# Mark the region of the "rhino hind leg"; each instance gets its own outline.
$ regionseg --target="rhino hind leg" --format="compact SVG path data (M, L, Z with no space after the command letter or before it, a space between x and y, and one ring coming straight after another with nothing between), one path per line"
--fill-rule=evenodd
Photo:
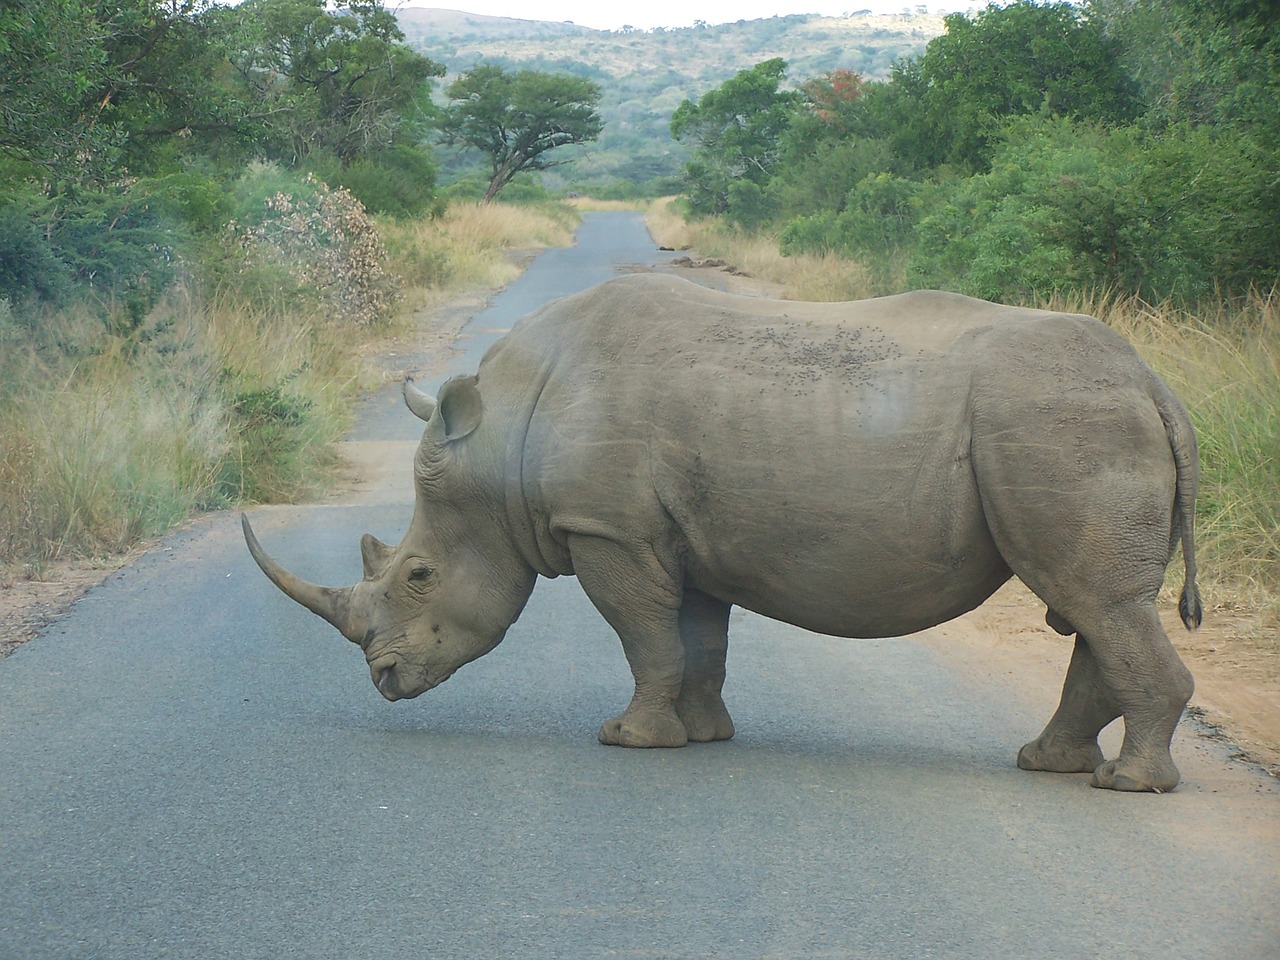
M1154 602L1128 602L1099 608L1097 615L1073 614L1072 622L1086 625L1078 636L1064 686L1060 706L1040 737L1021 748L1017 764L1024 769L1093 773L1092 786L1125 791L1167 792L1177 786L1181 776L1169 753L1172 736L1195 684L1164 632ZM1105 761L1096 743L1097 732L1118 716L1123 717L1125 732L1119 756Z
M1099 732L1122 713L1102 676L1087 640L1078 635L1064 684L1059 707L1039 737L1022 747L1016 760L1020 769L1064 773L1091 773L1105 761L1097 740Z
M677 713L685 727L690 741L705 742L731 739L736 729L722 698L728 639L728 620L731 606L696 590L686 589L679 617L679 629L684 648L684 671L681 689L675 705Z
M1094 766L1092 784L1105 789L1164 792L1177 785L1180 776L1170 754L1171 737L1193 690L1192 678L1163 631L1156 604L1168 560L1177 481L1167 435L1158 415L1139 399L1130 409L1099 406L1102 393L1081 388L1073 381L1068 389L1036 401L1053 414L1048 419L1016 416L1008 405L988 396L975 401L973 461L985 516L997 547L1008 566L1050 609L1049 625L1060 632L1072 627L1078 638L1058 710L1039 738L1022 749L1018 764L1034 769L1081 770L1102 757L1092 745L1097 731L1118 714L1123 718L1125 734L1119 755ZM1019 370L1020 380L1001 384L1008 397L1040 376L1046 391L1066 375L1056 360L1047 360L1043 370ZM1098 381L1121 372L1098 369Z
M628 747L682 747L688 742L688 733L675 708L684 678L685 656L679 628L680 593L652 552L643 548L629 549L603 537L575 535L568 538L575 572L588 597L619 636L635 681L635 694L622 714L604 721L597 737L603 744Z
M1169 749L1173 733L1194 690L1193 679L1166 636L1153 602L1116 609L1105 621L1108 642L1091 644L1102 678L1112 692L1124 718L1125 733L1119 755L1096 768L1091 781L1094 787L1119 790L1166 792L1177 786L1180 776Z

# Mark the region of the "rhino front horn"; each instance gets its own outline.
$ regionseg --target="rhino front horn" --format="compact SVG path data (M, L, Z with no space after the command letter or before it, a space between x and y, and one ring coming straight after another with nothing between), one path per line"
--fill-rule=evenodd
M242 513L242 526L246 542L253 559L270 580L283 592L292 599L335 626L343 635L354 642L358 642L361 638L352 636L349 612L351 588L332 588L319 586L300 579L285 569L268 555L257 540L246 515Z

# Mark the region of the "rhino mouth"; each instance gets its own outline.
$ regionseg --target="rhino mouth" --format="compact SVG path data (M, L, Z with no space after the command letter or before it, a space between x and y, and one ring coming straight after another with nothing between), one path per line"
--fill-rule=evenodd
M450 674L434 677L424 672L415 677L413 682L407 677L399 658L394 655L388 655L369 662L371 677L376 688L385 699L391 702L415 698L437 686L448 678Z

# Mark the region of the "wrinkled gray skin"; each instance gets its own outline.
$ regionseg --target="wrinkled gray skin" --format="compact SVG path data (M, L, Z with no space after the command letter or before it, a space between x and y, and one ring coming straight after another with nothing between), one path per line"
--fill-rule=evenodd
M1168 745L1194 684L1160 625L1155 599L1180 538L1186 567L1181 613L1189 629L1200 621L1192 535L1198 464L1194 433L1183 407L1122 339L1092 318L1012 308L934 291L835 305L735 297L660 274L625 277L550 305L520 323L484 357L477 376L452 379L434 400L407 383L406 400L427 425L415 459L416 501L411 526L396 548L363 537L364 581L349 589L322 588L297 579L271 561L244 524L251 551L274 582L362 647L378 690L389 700L416 697L498 644L529 598L537 576L574 575L619 636L636 681L634 699L598 735L603 743L650 748L730 738L735 729L721 697L731 605L819 632L842 637L890 637L921 630L973 610L1015 573L1046 603L1048 624L1076 640L1058 711L1017 759L1023 769L1092 773L1094 786L1124 790L1170 791L1180 780ZM1122 715L1126 732L1119 756L1104 762L1096 734Z

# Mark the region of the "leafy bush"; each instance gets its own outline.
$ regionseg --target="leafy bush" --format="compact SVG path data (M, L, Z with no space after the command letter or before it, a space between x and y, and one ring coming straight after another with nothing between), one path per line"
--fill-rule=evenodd
M222 462L215 488L227 501L269 502L287 499L301 489L305 489L317 474L317 466L332 458L325 448L326 427L313 402L302 396L287 392L278 383L237 392L228 403L229 429L235 453Z
M815 211L841 212L854 188L869 175L892 169L892 153L887 141L854 137L847 139L812 139L804 142L803 150L793 146L791 159L780 170L769 186L781 214L787 218L810 215Z
M33 197L12 197L0 199L0 299L18 303L33 299L57 303L64 299L71 286L71 271L59 256L37 224L41 204Z
M126 186L81 191L52 201L35 195L33 187L18 191L0 203L0 295L16 302L32 300L58 305L78 296L99 306L130 330L138 325L176 275L184 235L167 211L178 204L178 190L172 189L169 196L153 182L140 181Z
M424 150L406 146L398 146L377 154L354 161L344 166L335 161L328 165L312 164L312 169L319 178L331 186L343 188L351 193L369 213L403 218L421 216L437 211L440 205L436 198L436 164Z
M730 222L749 230L761 228L773 220L775 212L775 206L770 197L760 185L749 180L738 180L730 183L727 188L727 216Z
M1067 288L1135 293L1154 302L1170 298L1189 303L1221 292L1244 294L1256 278L1280 273L1280 232L1268 213L1276 187L1267 152L1247 139L1199 128L1181 128L1156 137L1132 127L1110 130L1064 120L1036 118L1011 124L988 173L944 185L944 197L920 223L910 272L914 283L949 287L992 299L1036 299Z
M238 182L239 219L231 225L243 245L254 257L284 269L321 298L336 317L367 326L385 314L397 296L397 282L383 269L386 255L374 224L359 201L344 188L332 189L309 174L299 180L268 164L257 164Z
M68 265L81 289L94 292L101 301L124 309L121 321L130 329L136 328L177 273L177 235L163 217L159 205L140 191L130 187L80 195L74 204L61 209L48 227L50 242L57 255Z
M213 177L191 172L180 172L139 181L135 191L151 200L165 215L197 232L211 233L222 228L231 215L232 199L223 185Z
M849 193L839 213L823 212L813 216L794 218L784 229L779 239L783 255L834 252L851 258L867 254L877 257L889 257L913 242L916 228L928 205L928 198L935 192L932 185L898 177L888 173L867 174Z

